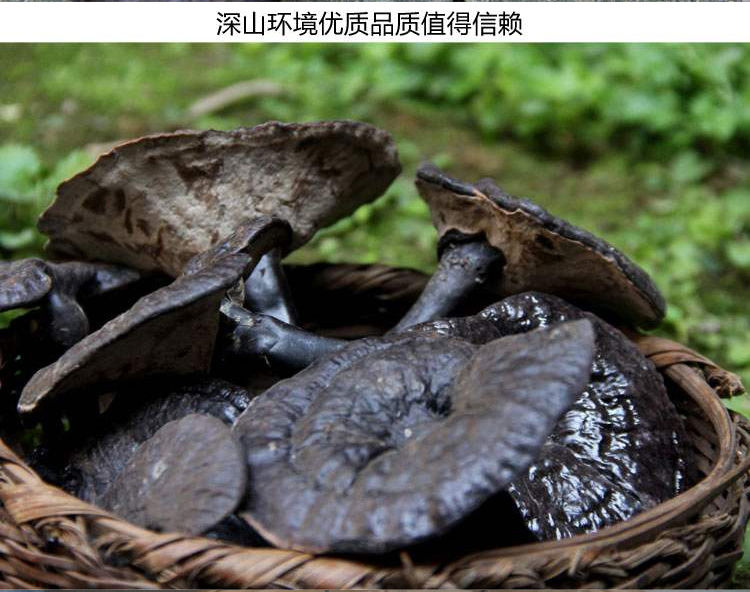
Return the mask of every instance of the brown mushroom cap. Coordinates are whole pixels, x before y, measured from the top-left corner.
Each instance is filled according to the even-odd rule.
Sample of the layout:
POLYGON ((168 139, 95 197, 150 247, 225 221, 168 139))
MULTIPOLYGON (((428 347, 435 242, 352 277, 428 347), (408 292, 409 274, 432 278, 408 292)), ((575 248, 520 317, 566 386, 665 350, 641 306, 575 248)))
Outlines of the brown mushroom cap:
POLYGON ((191 275, 203 269, 210 267, 223 257, 229 254, 237 254, 242 253, 250 255, 248 265, 254 267, 265 253, 277 247, 285 248, 289 243, 292 233, 290 226, 286 221, 266 216, 262 216, 243 223, 229 236, 225 238, 206 251, 195 256, 186 265, 183 271, 184 275, 191 275))
POLYGON ((497 288, 500 294, 506 295, 535 290, 553 294, 639 327, 647 328, 656 326, 664 317, 666 305, 662 296, 646 272, 605 241, 554 216, 530 201, 517 199, 505 193, 487 178, 473 185, 450 178, 432 165, 424 165, 418 170, 416 184, 421 196, 430 206, 434 223, 441 237, 453 230, 468 235, 483 234, 491 245, 501 250, 506 260, 497 288))
POLYGON ((241 447, 229 428, 220 420, 209 415, 191 414, 180 419, 167 423, 138 448, 134 456, 98 501, 103 507, 138 525, 151 529, 199 534, 217 524, 237 507, 244 493, 247 472, 241 447))
POLYGON ((20 413, 33 413, 62 395, 87 387, 112 385, 122 380, 161 375, 182 375, 205 372, 210 364, 219 322, 219 303, 224 294, 242 275, 247 265, 247 257, 243 255, 229 255, 212 266, 193 275, 180 277, 169 285, 143 297, 129 310, 109 322, 74 345, 54 363, 38 371, 27 384, 22 393, 18 407, 20 413))
POLYGON ((294 124, 271 123, 229 131, 186 131, 145 137, 121 145, 101 157, 90 168, 60 185, 56 201, 39 218, 38 229, 49 236, 48 253, 65 258, 84 258, 123 263, 144 270, 158 269, 176 277, 190 258, 206 250, 242 223, 264 214, 289 220, 294 232, 291 248, 302 246, 318 230, 381 195, 401 169, 391 135, 368 124, 346 121, 294 124))

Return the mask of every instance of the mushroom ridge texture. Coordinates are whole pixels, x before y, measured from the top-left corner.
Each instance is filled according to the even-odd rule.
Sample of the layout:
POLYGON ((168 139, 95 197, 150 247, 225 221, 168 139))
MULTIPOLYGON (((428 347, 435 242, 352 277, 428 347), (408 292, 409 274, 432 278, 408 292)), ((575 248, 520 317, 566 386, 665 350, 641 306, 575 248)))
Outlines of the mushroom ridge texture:
POLYGON ((435 321, 414 327, 410 332, 436 332, 443 335, 460 337, 481 344, 505 335, 517 334, 582 318, 590 319, 596 334, 596 347, 590 382, 556 426, 538 459, 523 477, 514 480, 510 490, 533 533, 541 540, 557 539, 594 531, 623 520, 673 497, 689 486, 692 479, 692 455, 686 444, 688 440, 682 420, 666 392, 661 376, 653 366, 622 333, 604 321, 552 295, 530 292, 508 297, 473 316, 435 321))
POLYGON ((159 270, 176 277, 190 258, 204 251, 235 230, 236 226, 260 215, 273 215, 291 222, 294 233, 292 250, 307 242, 317 230, 345 216, 382 194, 401 169, 394 141, 386 131, 356 121, 329 121, 325 122, 287 124, 275 122, 229 131, 185 131, 149 136, 121 144, 99 158, 94 165, 60 185, 56 199, 38 220, 38 229, 50 238, 47 249, 53 256, 69 258, 91 258, 125 264, 138 269, 159 270))
POLYGON ((233 426, 244 447, 250 471, 247 500, 242 516, 273 545, 311 552, 384 553, 445 533, 529 466, 555 423, 588 381, 593 352, 593 329, 588 321, 583 320, 517 336, 512 336, 477 347, 464 340, 436 335, 405 334, 359 340, 279 383, 255 399, 233 426))
POLYGON ((482 233, 489 244, 502 252, 504 259, 503 270, 496 278, 498 294, 507 295, 533 290, 554 294, 591 309, 639 327, 652 328, 663 319, 666 306, 662 295, 646 273, 622 253, 603 240, 550 214, 532 201, 511 197, 487 178, 473 185, 449 177, 432 165, 424 165, 418 170, 416 183, 420 194, 430 207, 434 223, 441 238, 451 233, 472 236, 482 233))

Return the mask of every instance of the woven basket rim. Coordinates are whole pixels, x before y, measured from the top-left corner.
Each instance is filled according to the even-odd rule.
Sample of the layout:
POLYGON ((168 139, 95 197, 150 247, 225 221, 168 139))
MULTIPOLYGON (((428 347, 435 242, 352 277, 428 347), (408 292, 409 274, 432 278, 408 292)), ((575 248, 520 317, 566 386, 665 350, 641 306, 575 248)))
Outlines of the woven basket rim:
MULTIPOLYGON (((284 549, 240 547, 226 542, 174 533, 155 533, 129 523, 46 483, 0 439, 0 499, 8 516, 16 525, 27 524, 40 528, 51 521, 81 517, 94 522, 88 531, 97 533, 95 546, 98 550, 127 547, 139 556, 133 563, 138 570, 161 575, 155 580, 161 583, 174 564, 195 557, 196 571, 201 564, 198 558, 210 559, 212 567, 207 582, 231 582, 256 588, 271 584, 287 573, 302 570, 301 581, 308 584, 304 587, 349 588, 392 573, 403 573, 403 568, 391 568, 346 557, 316 556, 284 549), (246 573, 250 564, 257 566, 257 573, 246 573), (329 579, 328 571, 337 573, 329 579)), ((500 561, 563 554, 567 556, 626 549, 656 538, 656 532, 682 524, 697 514, 718 495, 750 470, 750 454, 739 460, 737 452, 736 426, 716 390, 710 386, 698 368, 708 365, 718 368, 704 357, 675 342, 648 336, 636 336, 633 341, 657 363, 658 369, 699 407, 701 415, 708 420, 717 438, 718 453, 708 474, 683 493, 628 520, 589 534, 581 535, 560 541, 550 541, 481 551, 456 558, 450 564, 428 569, 429 577, 415 578, 415 583, 421 585, 443 585, 445 581, 435 575, 438 570, 445 572, 480 561, 500 561), (657 357, 655 350, 662 354, 665 346, 676 354, 671 357, 657 357)))

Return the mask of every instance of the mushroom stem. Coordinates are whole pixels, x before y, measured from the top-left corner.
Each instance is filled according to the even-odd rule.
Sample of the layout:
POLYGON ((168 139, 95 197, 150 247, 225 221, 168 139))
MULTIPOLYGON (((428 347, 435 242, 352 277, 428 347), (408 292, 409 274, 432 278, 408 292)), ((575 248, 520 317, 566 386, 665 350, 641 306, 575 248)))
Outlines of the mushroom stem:
POLYGON ((244 304, 246 308, 255 312, 271 316, 285 323, 293 325, 297 323, 297 316, 286 277, 281 266, 281 252, 279 248, 275 248, 262 257, 253 271, 245 282, 245 291, 244 304))
POLYGON ((419 298, 391 332, 401 331, 417 324, 449 315, 479 287, 485 283, 490 275, 499 275, 505 259, 501 251, 492 247, 483 237, 464 242, 454 242, 446 244, 441 253, 438 268, 424 289, 419 298))
POLYGON ((89 321, 87 315, 74 297, 54 289, 47 297, 46 313, 49 317, 49 334, 53 342, 66 350, 89 334, 89 321))
POLYGON ((318 358, 331 353, 344 345, 347 341, 320 336, 283 322, 271 316, 251 312, 226 300, 221 309, 224 317, 230 321, 231 327, 222 340, 221 353, 224 357, 246 360, 262 358, 273 366, 293 371, 299 370, 309 365, 318 358))

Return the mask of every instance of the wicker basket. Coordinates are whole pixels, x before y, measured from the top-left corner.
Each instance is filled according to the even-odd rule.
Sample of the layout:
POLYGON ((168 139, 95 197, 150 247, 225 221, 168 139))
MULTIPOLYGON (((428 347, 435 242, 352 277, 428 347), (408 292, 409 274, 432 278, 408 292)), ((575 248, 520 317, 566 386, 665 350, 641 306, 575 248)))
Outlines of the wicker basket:
MULTIPOLYGON (((714 588, 726 584, 742 551, 742 540, 748 516, 750 484, 750 423, 726 409, 718 396, 731 394, 741 388, 737 379, 703 357, 675 343, 653 337, 631 336, 664 374, 671 396, 685 418, 702 479, 686 492, 630 520, 592 534, 561 541, 483 551, 433 564, 416 563, 404 552, 396 562, 375 564, 339 557, 318 557, 292 551, 264 548, 242 548, 209 539, 151 532, 129 524, 44 483, 7 445, 0 444, 0 586, 19 588, 65 588, 202 587, 259 588, 271 587, 328 588, 378 587, 639 588, 714 588)), ((371 318, 392 316, 407 307, 424 285, 424 276, 415 272, 377 266, 328 265, 290 270, 294 290, 305 289, 307 304, 321 306, 321 317, 336 318, 337 297, 373 306, 371 318)), ((369 321, 348 330, 351 335, 376 331, 379 323, 369 321)), ((328 332, 347 332, 327 322, 328 332)))

